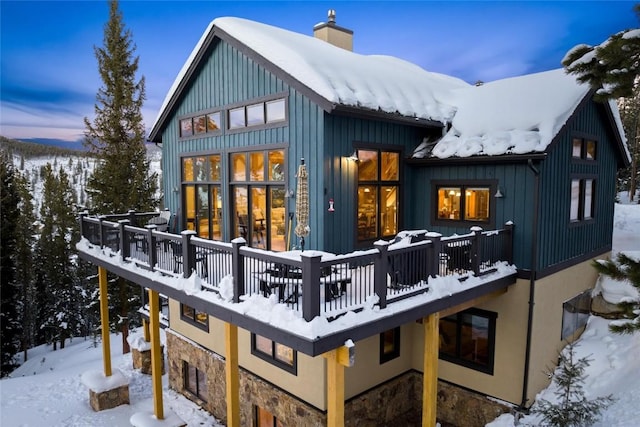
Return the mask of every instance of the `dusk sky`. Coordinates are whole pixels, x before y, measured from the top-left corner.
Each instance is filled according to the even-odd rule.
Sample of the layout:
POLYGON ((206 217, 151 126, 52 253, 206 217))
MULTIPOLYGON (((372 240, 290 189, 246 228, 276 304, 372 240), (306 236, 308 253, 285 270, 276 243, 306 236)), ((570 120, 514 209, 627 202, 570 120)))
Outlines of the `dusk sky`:
MULTIPOLYGON (((209 22, 218 17, 233 16, 249 19, 310 35, 315 24, 326 21, 327 9, 336 9, 336 24, 354 31, 354 51, 358 53, 392 55, 415 63, 428 70, 458 77, 470 83, 497 79, 558 68, 566 52, 578 43, 599 44, 614 32, 640 26, 632 10, 634 2, 611 1, 603 2, 565 1, 557 2, 453 2, 411 1, 407 2, 357 1, 308 2, 250 1, 120 1, 126 27, 131 30, 140 60, 139 76, 145 75, 147 98, 143 110, 147 130, 152 126, 167 91, 209 22)), ((49 139, 76 141, 83 139, 84 126, 83 117, 93 118, 96 91, 101 85, 93 48, 103 45, 103 28, 108 18, 108 1, 10 1, 0 0, 0 135, 18 139, 49 139)))

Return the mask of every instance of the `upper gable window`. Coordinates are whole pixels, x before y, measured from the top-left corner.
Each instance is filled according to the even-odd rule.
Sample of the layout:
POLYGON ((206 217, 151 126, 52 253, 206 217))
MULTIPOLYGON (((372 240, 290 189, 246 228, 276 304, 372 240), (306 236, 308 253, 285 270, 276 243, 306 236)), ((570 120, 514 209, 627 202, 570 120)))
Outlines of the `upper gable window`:
POLYGON ((285 99, 279 99, 272 101, 266 102, 266 119, 268 123, 282 121, 286 120, 285 107, 285 99))
POLYGON ((596 151, 597 145, 596 141, 592 139, 580 138, 573 138, 572 143, 572 157, 575 159, 592 160, 596 160, 596 151))
POLYGON ((179 119, 179 134, 180 138, 186 138, 198 135, 202 135, 210 133, 214 133, 220 131, 221 117, 221 111, 217 111, 204 114, 200 114, 195 116, 183 118, 179 119))
POLYGON ((262 126, 286 121, 286 100, 283 98, 274 100, 256 103, 230 109, 228 112, 229 120, 228 128, 231 130, 245 128, 262 126))

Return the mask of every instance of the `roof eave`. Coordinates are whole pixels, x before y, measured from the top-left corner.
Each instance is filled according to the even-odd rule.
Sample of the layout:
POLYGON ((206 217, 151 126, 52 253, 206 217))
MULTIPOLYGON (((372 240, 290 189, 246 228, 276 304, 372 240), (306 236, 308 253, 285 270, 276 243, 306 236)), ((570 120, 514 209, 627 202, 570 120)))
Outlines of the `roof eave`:
POLYGON ((432 127, 443 128, 444 124, 438 120, 426 119, 413 116, 407 116, 397 113, 390 113, 379 110, 375 110, 359 107, 340 104, 333 104, 332 109, 329 113, 347 115, 352 117, 356 117, 403 123, 419 127, 432 127))
POLYGON ((420 165, 429 166, 457 165, 482 164, 488 163, 495 164, 503 164, 524 163, 530 160, 538 161, 543 160, 547 157, 547 153, 529 153, 525 154, 519 154, 497 155, 493 156, 485 155, 479 155, 467 157, 458 157, 440 158, 436 157, 420 158, 407 158, 406 163, 411 165, 422 166, 420 165))

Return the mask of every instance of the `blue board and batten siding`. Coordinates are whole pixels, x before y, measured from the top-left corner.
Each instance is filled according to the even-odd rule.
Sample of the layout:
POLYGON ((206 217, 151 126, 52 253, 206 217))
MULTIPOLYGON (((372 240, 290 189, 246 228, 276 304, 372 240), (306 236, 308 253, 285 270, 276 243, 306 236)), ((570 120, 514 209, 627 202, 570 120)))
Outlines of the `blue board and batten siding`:
MULTIPOLYGON (((163 176, 165 192, 165 205, 173 212, 179 212, 181 201, 180 187, 181 179, 181 158, 186 155, 197 154, 222 153, 222 182, 223 200, 227 208, 224 218, 224 240, 229 241, 232 237, 230 222, 229 165, 229 153, 245 147, 249 150, 267 148, 269 144, 284 144, 288 173, 286 179, 287 188, 295 189, 295 177, 300 158, 304 156, 308 169, 312 196, 310 200, 311 209, 310 226, 314 231, 308 238, 308 247, 317 248, 319 236, 323 235, 323 222, 320 215, 314 214, 313 210, 319 208, 323 202, 316 187, 320 187, 323 180, 323 166, 322 139, 324 111, 272 73, 230 44, 218 39, 212 43, 199 68, 183 92, 162 133, 163 151, 163 176), (221 133, 215 134, 179 139, 179 118, 201 112, 227 108, 233 105, 249 103, 254 99, 283 93, 288 105, 288 122, 283 126, 264 129, 229 132, 226 128, 226 116, 222 114, 221 133)), ((288 199, 287 210, 293 212, 295 199, 288 199)))
POLYGON ((549 151, 548 158, 540 165, 541 177, 540 223, 538 269, 545 269, 574 258, 610 248, 612 240, 616 174, 619 154, 602 104, 589 101, 574 116, 557 142, 549 151), (593 197, 593 220, 570 224, 571 179, 592 176, 595 180, 595 193, 593 197), (577 161, 572 159, 572 140, 574 136, 596 140, 596 161, 577 161))
POLYGON ((424 137, 433 132, 441 133, 440 128, 428 128, 411 126, 384 121, 326 114, 325 119, 325 185, 326 193, 323 198, 324 203, 325 221, 324 246, 325 250, 336 253, 349 252, 359 247, 356 240, 357 194, 357 164, 347 158, 353 153, 355 148, 384 148, 401 151, 400 180, 401 178, 399 225, 401 229, 408 223, 412 210, 414 192, 412 170, 406 167, 403 159, 411 153, 424 137), (327 213, 329 198, 334 200, 335 213, 327 213))

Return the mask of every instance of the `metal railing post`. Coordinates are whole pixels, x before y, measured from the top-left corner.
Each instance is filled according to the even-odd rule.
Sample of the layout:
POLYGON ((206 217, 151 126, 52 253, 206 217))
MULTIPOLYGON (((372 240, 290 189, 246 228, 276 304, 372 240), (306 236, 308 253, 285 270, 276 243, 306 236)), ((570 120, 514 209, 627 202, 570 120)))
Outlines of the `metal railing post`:
POLYGON ((378 241, 373 244, 379 252, 378 256, 374 259, 374 290, 379 299, 379 306, 381 310, 387 307, 387 273, 389 269, 388 244, 387 242, 378 241))
POLYGON ((192 230, 185 230, 181 232, 182 238, 182 246, 183 268, 183 278, 189 278, 192 273, 195 269, 195 252, 193 246, 192 248, 191 239, 197 233, 192 230))
POLYGON ((303 317, 306 321, 310 321, 315 317, 320 315, 320 271, 321 255, 308 255, 302 252, 302 283, 303 305, 302 309, 303 313, 303 317))
POLYGON ((482 238, 483 240, 482 228, 477 226, 473 226, 470 230, 475 234, 471 241, 471 263, 473 272, 476 277, 480 275, 480 267, 482 256, 482 238))
POLYGON ((104 248, 104 238, 103 225, 104 215, 103 217, 102 215, 98 217, 99 225, 99 235, 98 235, 101 249, 102 248, 104 248))
POLYGON ((128 212, 130 223, 133 226, 137 226, 136 215, 135 216, 136 212, 135 210, 129 210, 128 212))
POLYGON ((240 296, 245 294, 244 257, 240 252, 240 248, 246 245, 246 241, 241 238, 232 240, 232 271, 234 292, 233 297, 233 303, 240 303, 240 296))
POLYGON ((86 238, 85 234, 84 233, 85 229, 84 228, 84 219, 86 215, 87 217, 87 211, 82 211, 84 212, 80 212, 79 217, 79 228, 80 236, 86 238))
POLYGON ((440 255, 442 247, 442 243, 441 240, 442 236, 440 233, 432 232, 427 233, 427 237, 431 242, 431 255, 428 261, 428 273, 430 277, 435 277, 440 275, 440 255))
POLYGON ((125 226, 129 225, 129 220, 118 220, 120 237, 119 247, 121 255, 123 260, 125 260, 131 256, 130 252, 131 250, 129 237, 125 230, 125 226))
POLYGON ((153 233, 156 228, 157 230, 157 225, 153 224, 150 224, 145 226, 147 230, 147 235, 145 236, 147 241, 148 249, 148 260, 151 271, 153 271, 155 266, 157 262, 156 243, 155 245, 156 238, 153 233))

